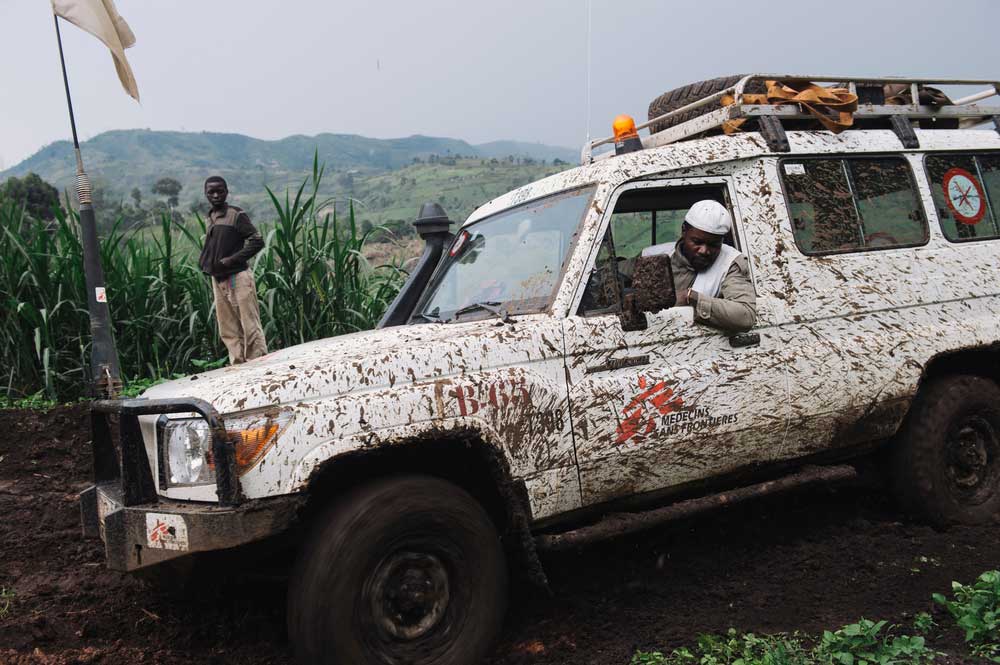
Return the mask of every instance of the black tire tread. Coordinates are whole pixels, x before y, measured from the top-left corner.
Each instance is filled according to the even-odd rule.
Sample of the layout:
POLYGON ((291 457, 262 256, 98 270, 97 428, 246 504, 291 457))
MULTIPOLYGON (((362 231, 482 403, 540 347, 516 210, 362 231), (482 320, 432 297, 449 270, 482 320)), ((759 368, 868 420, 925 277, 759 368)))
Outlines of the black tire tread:
MULTIPOLYGON (((740 74, 727 76, 696 82, 679 87, 664 93, 650 102, 648 110, 648 120, 652 119, 720 91, 735 84, 746 75, 740 74)), ((692 110, 666 121, 661 121, 650 126, 650 132, 655 133, 698 117, 716 109, 717 107, 710 105, 692 110)), ((760 81, 751 81, 746 89, 748 93, 764 93, 764 84, 760 81)))
MULTIPOLYGON (((461 488, 442 479, 418 475, 399 475, 383 478, 361 486, 345 494, 320 514, 301 551, 290 580, 288 595, 288 628, 299 662, 313 664, 339 663, 323 646, 316 625, 311 622, 307 607, 311 593, 316 593, 316 580, 323 578, 317 572, 334 560, 340 560, 337 555, 356 532, 365 528, 373 519, 377 520, 379 511, 389 511, 399 507, 402 497, 406 497, 406 504, 417 505, 431 497, 439 505, 463 511, 471 519, 484 526, 496 540, 496 556, 490 569, 479 571, 485 585, 501 590, 499 602, 488 610, 492 639, 498 634, 506 608, 507 571, 502 549, 489 517, 480 504, 461 488)), ((452 665, 452 660, 435 660, 434 663, 452 665)), ((367 665, 359 662, 349 665, 367 665)))
POLYGON ((1000 415, 1000 387, 990 379, 971 375, 951 375, 932 380, 920 390, 913 402, 892 450, 892 486, 897 499, 905 510, 923 518, 939 529, 959 523, 976 524, 996 518, 996 510, 1000 501, 1000 492, 980 510, 965 514, 942 501, 940 489, 935 486, 938 475, 938 436, 944 434, 953 415, 973 401, 983 401, 1000 415))

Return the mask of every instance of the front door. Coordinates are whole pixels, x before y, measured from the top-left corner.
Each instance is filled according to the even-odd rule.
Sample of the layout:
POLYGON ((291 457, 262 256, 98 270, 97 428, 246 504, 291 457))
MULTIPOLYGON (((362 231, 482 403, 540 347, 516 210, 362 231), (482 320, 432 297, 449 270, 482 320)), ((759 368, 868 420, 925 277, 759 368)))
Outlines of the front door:
POLYGON ((614 194, 605 223, 604 242, 592 258, 592 272, 578 299, 579 305, 566 321, 565 330, 570 403, 584 506, 667 488, 732 471, 767 458, 766 447, 781 444, 788 416, 786 379, 774 339, 759 329, 760 343, 736 347, 726 334, 694 322, 691 308, 678 307, 647 315, 647 328, 636 331, 624 331, 615 307, 600 287, 601 273, 615 266, 621 282, 628 286, 632 261, 649 245, 677 240, 685 211, 697 200, 712 199, 727 205, 738 222, 729 243, 741 248, 739 214, 731 203, 731 185, 727 177, 628 183, 614 194))

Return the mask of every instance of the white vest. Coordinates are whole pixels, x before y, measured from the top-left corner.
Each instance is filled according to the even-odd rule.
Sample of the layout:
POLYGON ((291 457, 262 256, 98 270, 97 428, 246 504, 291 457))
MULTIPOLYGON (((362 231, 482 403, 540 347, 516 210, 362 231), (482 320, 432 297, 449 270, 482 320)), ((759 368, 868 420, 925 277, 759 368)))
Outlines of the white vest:
MULTIPOLYGON (((729 245, 723 244, 719 254, 711 266, 706 270, 696 273, 696 278, 691 288, 698 293, 711 297, 717 297, 721 289, 721 285, 733 262, 740 255, 739 251, 729 245)), ((665 254, 672 257, 675 250, 676 242, 670 242, 647 247, 642 252, 641 256, 652 256, 665 254)))

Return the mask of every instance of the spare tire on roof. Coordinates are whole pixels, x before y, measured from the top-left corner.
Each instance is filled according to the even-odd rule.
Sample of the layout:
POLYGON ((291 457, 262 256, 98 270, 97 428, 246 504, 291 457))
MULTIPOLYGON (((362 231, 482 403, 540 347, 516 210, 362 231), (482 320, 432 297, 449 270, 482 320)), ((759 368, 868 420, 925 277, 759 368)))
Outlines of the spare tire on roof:
MULTIPOLYGON (((692 83, 669 91, 659 96, 650 103, 648 113, 649 120, 689 104, 725 89, 733 86, 747 75, 733 75, 692 83)), ((720 105, 710 104, 697 108, 670 119, 656 123, 649 127, 650 133, 655 133, 695 118, 718 109, 720 105)), ((744 91, 748 93, 766 93, 765 81, 759 80, 754 80, 749 83, 744 91)))

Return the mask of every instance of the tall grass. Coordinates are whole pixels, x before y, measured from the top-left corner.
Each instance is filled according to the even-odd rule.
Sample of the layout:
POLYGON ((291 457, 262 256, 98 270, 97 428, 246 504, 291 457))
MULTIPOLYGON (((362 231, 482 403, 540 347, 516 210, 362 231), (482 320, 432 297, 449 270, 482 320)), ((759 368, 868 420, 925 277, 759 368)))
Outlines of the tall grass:
MULTIPOLYGON (((273 222, 254 220, 265 236, 265 246, 253 265, 265 332, 271 350, 307 341, 373 327, 403 281, 402 271, 392 266, 369 266, 362 253, 369 234, 359 234, 352 207, 344 221, 323 212, 328 202, 316 198, 324 172, 314 157, 313 173, 294 193, 286 192, 283 200, 268 189, 276 214, 273 222)), ((0 394, 11 400, 40 392, 51 399, 66 399, 85 394, 88 380, 90 339, 78 218, 63 214, 48 225, 29 216, 18 202, 0 201, 0 394)), ((115 225, 100 244, 115 335, 124 380, 143 380, 188 373, 226 357, 217 333, 211 285, 197 267, 197 256, 205 233, 206 223, 199 216, 186 225, 174 224, 164 215, 155 234, 144 238, 115 225)))
POLYGON ((282 201, 268 188, 267 192, 278 216, 255 266, 255 277, 264 294, 261 303, 266 338, 284 346, 370 328, 375 325, 401 285, 401 271, 393 265, 369 266, 362 250, 376 228, 360 235, 352 202, 349 208, 346 228, 340 228, 333 199, 320 200, 317 195, 325 171, 314 155, 312 176, 301 184, 293 196, 287 190, 282 201))

